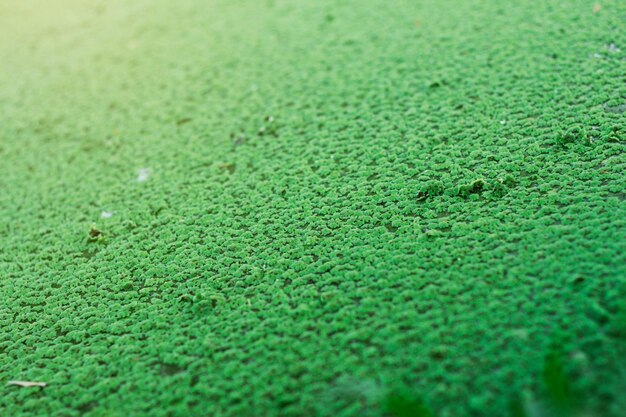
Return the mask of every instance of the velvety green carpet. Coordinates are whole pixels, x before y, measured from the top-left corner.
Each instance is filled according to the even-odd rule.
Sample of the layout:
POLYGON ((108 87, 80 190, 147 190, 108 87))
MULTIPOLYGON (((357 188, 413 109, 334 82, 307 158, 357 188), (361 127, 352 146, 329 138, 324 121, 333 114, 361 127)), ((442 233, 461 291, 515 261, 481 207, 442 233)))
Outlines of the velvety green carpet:
POLYGON ((625 416, 626 402, 626 2, 615 0, 581 1, 482 0, 138 1, 6 0, 0 3, 0 406, 1 416, 512 416, 625 416), (20 387, 9 380, 44 382, 46 387, 20 387))

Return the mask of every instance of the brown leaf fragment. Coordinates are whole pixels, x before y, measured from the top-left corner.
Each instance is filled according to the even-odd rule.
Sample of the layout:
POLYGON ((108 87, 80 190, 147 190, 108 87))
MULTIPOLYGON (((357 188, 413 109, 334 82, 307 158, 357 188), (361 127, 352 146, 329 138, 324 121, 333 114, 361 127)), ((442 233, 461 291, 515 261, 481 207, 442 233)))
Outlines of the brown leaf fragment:
POLYGON ((90 230, 88 234, 88 237, 90 241, 94 241, 101 237, 102 233, 103 232, 98 229, 97 229, 95 225, 92 225, 90 230))

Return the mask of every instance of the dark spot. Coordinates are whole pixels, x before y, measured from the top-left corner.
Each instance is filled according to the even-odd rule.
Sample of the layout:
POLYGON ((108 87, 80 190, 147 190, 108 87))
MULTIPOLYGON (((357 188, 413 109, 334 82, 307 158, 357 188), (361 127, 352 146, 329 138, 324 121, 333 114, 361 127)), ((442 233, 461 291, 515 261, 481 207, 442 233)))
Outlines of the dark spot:
POLYGON ((565 131, 560 133, 557 141, 563 145, 568 143, 583 142, 588 142, 588 136, 586 130, 581 126, 573 126, 565 131))
POLYGON ((247 143, 247 139, 244 135, 241 135, 237 136, 233 143, 233 145, 235 148, 239 146, 243 145, 247 143))
MULTIPOLYGON (((575 398, 568 375, 566 374, 561 351, 557 348, 553 348, 546 356, 543 372, 543 378, 544 388, 547 395, 547 399, 554 408, 565 411, 571 411, 574 404, 575 398)), ((571 414, 568 412, 565 414, 571 414)))
POLYGON ((619 114, 626 112, 626 104, 623 104, 615 106, 610 106, 604 105, 603 107, 604 111, 608 113, 619 114))
POLYGON ((95 408, 96 404, 96 402, 94 401, 90 401, 89 403, 83 404, 78 407, 78 411, 80 411, 82 415, 83 414, 88 412, 95 408))
POLYGON ((181 119, 176 122, 178 126, 191 122, 193 120, 190 118, 184 118, 182 119, 181 119))
POLYGON ((433 417, 433 413, 431 411, 419 397, 416 397, 407 393, 399 393, 395 392, 387 395, 383 403, 383 407, 385 414, 391 417, 433 417))
POLYGON ((163 376, 169 376, 179 374, 185 372, 185 369, 178 365, 174 364, 172 364, 162 363, 160 369, 160 375, 163 376))
POLYGON ((428 197, 432 197, 437 196, 443 194, 444 190, 444 186, 442 182, 438 180, 430 180, 421 184, 419 189, 417 193, 417 200, 422 201, 428 198, 428 197))
POLYGON ((193 296, 189 294, 182 294, 184 295, 180 296, 178 300, 182 302, 191 303, 193 303, 193 296))
POLYGON ((458 186, 457 191, 457 195, 465 197, 469 196, 471 194, 475 194, 480 193, 484 190, 485 182, 483 179, 477 179, 469 183, 458 186))
POLYGON ((223 163, 218 166, 218 167, 220 170, 230 173, 228 174, 232 174, 234 173, 236 169, 236 165, 233 163, 223 163))
POLYGON ((394 233, 398 230, 398 227, 396 227, 390 224, 386 224, 385 227, 389 232, 394 233))
POLYGON ((258 131, 257 133, 259 136, 263 136, 267 135, 271 136, 278 137, 278 133, 276 124, 274 119, 273 116, 267 116, 265 119, 267 125, 261 126, 258 131))

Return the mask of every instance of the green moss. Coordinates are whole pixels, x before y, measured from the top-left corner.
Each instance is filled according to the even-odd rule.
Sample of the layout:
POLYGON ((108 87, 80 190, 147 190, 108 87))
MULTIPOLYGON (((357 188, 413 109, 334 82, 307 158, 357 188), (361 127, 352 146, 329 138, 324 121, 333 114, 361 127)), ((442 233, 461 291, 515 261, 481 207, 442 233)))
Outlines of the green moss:
POLYGON ((0 377, 0 414, 12 416, 339 416, 432 415, 444 417, 506 416, 516 396, 525 413, 553 411, 553 404, 578 396, 587 415, 619 417, 623 409, 623 304, 626 281, 626 163, 624 121, 624 1, 602 0, 600 11, 587 1, 542 2, 503 0, 346 1, 156 0, 85 2, 74 0, 8 0, 0 5, 0 377), (7 380, 43 381, 47 387, 33 389, 4 385, 7 380), (554 335, 564 341, 553 350, 554 335))

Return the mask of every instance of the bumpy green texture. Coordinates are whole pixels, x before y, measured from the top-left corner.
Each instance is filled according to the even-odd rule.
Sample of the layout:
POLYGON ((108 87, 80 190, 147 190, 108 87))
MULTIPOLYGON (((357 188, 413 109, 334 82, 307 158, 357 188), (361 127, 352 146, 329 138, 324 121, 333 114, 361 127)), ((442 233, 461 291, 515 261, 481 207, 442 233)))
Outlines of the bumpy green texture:
POLYGON ((626 2, 615 0, 581 1, 485 0, 272 0, 150 1, 4 0, 0 7, 0 416, 437 416, 441 417, 565 415, 624 416, 626 370, 626 2), (8 380, 42 381, 46 388, 5 385, 8 380))

